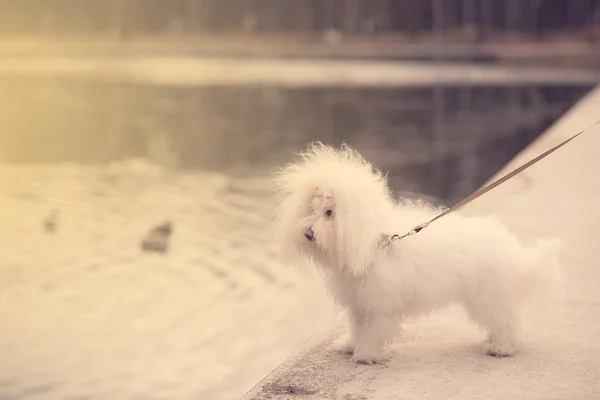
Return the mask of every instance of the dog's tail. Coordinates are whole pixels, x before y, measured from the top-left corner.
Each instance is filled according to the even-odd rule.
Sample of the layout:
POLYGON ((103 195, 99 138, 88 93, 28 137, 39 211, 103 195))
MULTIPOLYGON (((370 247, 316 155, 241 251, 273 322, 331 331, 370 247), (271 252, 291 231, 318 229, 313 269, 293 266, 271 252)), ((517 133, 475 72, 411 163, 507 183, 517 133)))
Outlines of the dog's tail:
POLYGON ((531 249, 530 253, 529 264, 528 279, 526 279, 528 295, 538 304, 547 304, 556 302, 560 302, 564 299, 565 291, 565 285, 562 268, 560 261, 560 255, 563 245, 562 241, 558 238, 551 238, 537 241, 531 249))

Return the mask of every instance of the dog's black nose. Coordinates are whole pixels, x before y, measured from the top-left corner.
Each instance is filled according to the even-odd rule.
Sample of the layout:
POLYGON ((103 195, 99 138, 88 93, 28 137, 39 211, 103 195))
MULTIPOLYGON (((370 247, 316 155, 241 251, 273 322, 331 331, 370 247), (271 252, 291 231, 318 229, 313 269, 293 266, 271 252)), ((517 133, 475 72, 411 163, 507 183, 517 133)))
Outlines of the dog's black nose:
POLYGON ((314 241, 314 233, 312 229, 313 228, 309 228, 304 232, 304 237, 305 235, 306 239, 310 241, 314 241))

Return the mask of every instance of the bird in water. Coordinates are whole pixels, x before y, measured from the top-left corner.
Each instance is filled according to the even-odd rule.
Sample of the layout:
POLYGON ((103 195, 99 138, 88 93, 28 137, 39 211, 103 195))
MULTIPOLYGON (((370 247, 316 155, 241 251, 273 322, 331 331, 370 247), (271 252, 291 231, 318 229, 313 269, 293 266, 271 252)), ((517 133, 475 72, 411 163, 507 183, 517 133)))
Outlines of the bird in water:
POLYGON ((172 222, 165 222, 161 224, 154 227, 144 238, 141 243, 142 251, 157 252, 164 253, 168 251, 169 241, 170 237, 172 233, 172 222))
POLYGON ((57 230, 58 226, 58 221, 59 215, 57 210, 53 209, 49 213, 44 220, 43 224, 45 229, 47 233, 53 233, 57 230))

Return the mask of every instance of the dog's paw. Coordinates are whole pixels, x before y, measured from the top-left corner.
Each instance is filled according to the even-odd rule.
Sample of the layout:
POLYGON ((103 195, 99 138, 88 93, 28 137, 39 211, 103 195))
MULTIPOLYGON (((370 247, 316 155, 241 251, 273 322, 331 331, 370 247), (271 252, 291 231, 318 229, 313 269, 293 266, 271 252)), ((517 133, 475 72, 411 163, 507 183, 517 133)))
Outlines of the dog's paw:
POLYGON ((355 347, 354 343, 349 342, 345 344, 340 348, 343 353, 348 355, 352 355, 354 353, 355 347))
POLYGON ((496 357, 509 357, 514 355, 518 352, 515 346, 509 343, 497 343, 493 341, 489 341, 486 345, 486 351, 488 355, 496 357))
POLYGON ((366 351, 358 349, 355 349, 352 356, 352 361, 356 363, 370 365, 384 362, 387 358, 383 351, 366 351))

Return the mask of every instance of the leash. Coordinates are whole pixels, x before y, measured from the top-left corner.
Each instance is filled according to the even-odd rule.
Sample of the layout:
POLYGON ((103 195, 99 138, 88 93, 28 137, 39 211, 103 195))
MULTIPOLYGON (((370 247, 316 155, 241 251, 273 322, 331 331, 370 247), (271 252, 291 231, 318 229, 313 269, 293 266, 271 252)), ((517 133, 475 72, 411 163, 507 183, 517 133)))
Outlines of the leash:
POLYGON ((594 123, 581 131, 543 153, 500 178, 478 190, 463 200, 426 222, 415 227, 409 231, 401 235, 395 234, 392 235, 382 234, 382 238, 378 243, 378 247, 382 248, 394 241, 402 239, 420 232, 435 221, 441 218, 471 202, 500 185, 522 172, 554 152, 576 138, 600 123, 600 119, 594 123))

